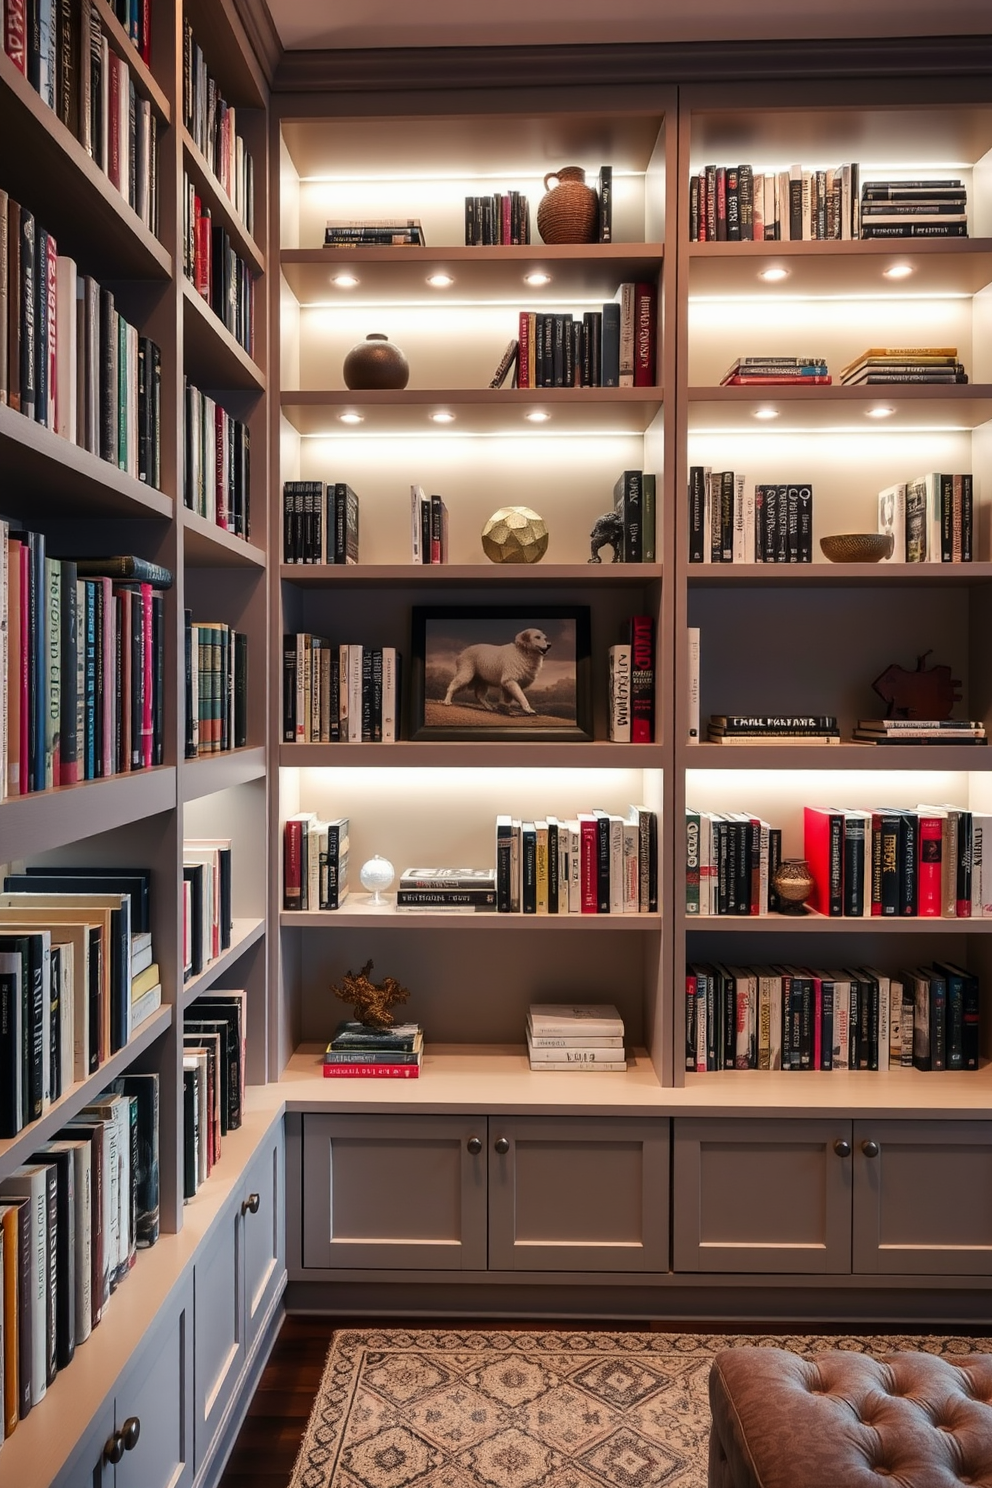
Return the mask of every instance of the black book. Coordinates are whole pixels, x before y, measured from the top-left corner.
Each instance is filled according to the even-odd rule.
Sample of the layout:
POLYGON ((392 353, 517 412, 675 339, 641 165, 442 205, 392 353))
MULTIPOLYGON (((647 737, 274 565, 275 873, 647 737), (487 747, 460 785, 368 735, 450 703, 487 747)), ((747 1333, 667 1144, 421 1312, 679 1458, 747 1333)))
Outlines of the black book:
POLYGON ((111 1089, 130 1098, 134 1101, 136 1142, 132 1146, 131 1176, 135 1215, 134 1233, 137 1248, 148 1248, 159 1239, 160 1215, 159 1132, 159 1074, 154 1072, 127 1075, 113 1082, 111 1089))
POLYGON ((956 965, 944 963, 938 968, 947 980, 947 1069, 977 1070, 979 1066, 980 1000, 979 982, 974 974, 956 965))
POLYGON ((688 559, 690 563, 701 563, 705 561, 705 548, 707 536, 706 527, 705 472, 703 466, 691 466, 689 472, 689 548, 688 559))
POLYGON ((296 738, 296 692, 297 670, 297 638, 295 634, 285 634, 283 640, 283 743, 293 743, 296 738))
POLYGON ((728 872, 728 845, 727 840, 729 824, 722 818, 712 823, 712 851, 716 868, 717 900, 717 915, 726 915, 729 911, 728 872))
POLYGON ((720 487, 720 555, 723 562, 731 562, 733 558, 733 541, 735 486, 735 476, 733 471, 724 471, 719 475, 720 487))
POLYGON ((902 816, 900 812, 884 810, 872 814, 872 907, 878 904, 881 917, 893 917, 899 914, 900 896, 900 844, 902 828, 902 816))
POLYGON ((791 176, 789 183, 789 238, 793 241, 801 241, 803 237, 803 227, 802 198, 803 184, 801 176, 791 176))
POLYGON ((202 883, 204 868, 202 864, 189 864, 183 866, 183 879, 191 884, 190 905, 191 964, 190 976, 197 976, 203 969, 202 883))
POLYGON ((247 742, 248 665, 248 638, 245 633, 235 632, 233 637, 234 645, 234 731, 233 748, 243 748, 247 742))
POLYGON ((232 1130, 239 1128, 242 1123, 244 1080, 244 994, 212 992, 194 1000, 189 1010, 190 1017, 211 1019, 225 1023, 228 1031, 228 1053, 231 1075, 230 1115, 229 1123, 232 1130))
POLYGON ((834 1016, 834 1003, 835 989, 834 982, 828 978, 821 978, 821 1047, 819 1069, 826 1071, 832 1070, 832 1063, 834 1016))
POLYGON ((768 896, 768 912, 779 912, 781 908, 779 897, 773 886, 774 876, 781 863, 781 829, 772 827, 769 831, 769 854, 768 877, 769 881, 768 896))
POLYGON ((334 527, 333 560, 334 564, 357 564, 359 549, 359 504, 357 495, 347 483, 337 483, 334 488, 334 527))
POLYGON ((233 1086, 235 1076, 229 1046, 230 1031, 225 1019, 197 1015, 191 1009, 184 1018, 184 1032, 183 1039, 185 1048, 204 1047, 208 1050, 208 1064, 213 1065, 214 1059, 210 1056, 219 1054, 214 1074, 219 1086, 220 1135, 227 1135, 229 1128, 233 1086))
POLYGON ((609 813, 601 810, 594 810, 597 826, 597 855, 596 870, 597 892, 597 913, 608 914, 610 910, 611 862, 611 826, 609 813))
POLYGON ((199 1070, 194 1068, 183 1068, 183 1199, 188 1200, 196 1195, 198 1183, 199 1117, 199 1070))
MULTIPOLYGON (((194 734, 194 719, 196 715, 196 703, 193 697, 192 640, 192 611, 184 608, 184 750, 186 758, 195 758, 197 754, 197 747, 194 734)), ((292 697, 295 705, 295 686, 292 697)))
POLYGON ((88 894, 130 894, 131 933, 137 935, 151 930, 151 870, 122 868, 39 865, 29 865, 23 875, 8 875, 4 881, 5 892, 88 894))
POLYGON ((599 211, 598 234, 600 243, 608 243, 613 241, 612 217, 612 165, 601 165, 599 173, 599 211))
POLYGON ((958 851, 956 881, 956 896, 958 915, 963 917, 970 916, 972 885, 972 842, 973 834, 972 813, 963 811, 958 814, 958 851))
POLYGON ((918 914, 918 870, 919 848, 919 824, 917 814, 905 811, 902 815, 899 848, 899 915, 914 917, 918 914))
POLYGON ((50 1223, 53 1186, 55 1209, 54 1233, 50 1227, 49 1240, 50 1254, 54 1246, 54 1266, 50 1286, 54 1308, 55 1370, 66 1368, 73 1358, 76 1340, 75 1271, 75 1218, 73 1156, 70 1151, 55 1151, 45 1148, 33 1154, 28 1161, 50 1168, 48 1184, 50 1223))
POLYGON ((50 992, 45 980, 49 969, 50 943, 47 932, 24 931, 13 934, 0 934, 0 951, 21 955, 21 1013, 22 1047, 21 1051, 22 1097, 21 1126, 41 1117, 43 1104, 44 1019, 45 1001, 50 992))
POLYGON ((569 322, 569 344, 566 350, 566 386, 586 385, 583 381, 585 325, 572 317, 569 322))
POLYGON ((811 563, 813 558, 812 545, 812 532, 813 528, 812 507, 813 494, 811 484, 802 484, 797 487, 797 561, 801 563, 811 563))
POLYGON ((739 172, 737 167, 727 167, 725 177, 725 194, 727 227, 726 236, 728 241, 741 241, 741 230, 739 180, 739 172))
POLYGON ((721 1009, 721 1025, 720 1068, 734 1070, 736 1062, 737 981, 735 975, 725 966, 719 965, 716 969, 719 980, 719 1001, 721 1009))
POLYGON ((118 378, 118 320, 113 294, 102 287, 99 292, 100 301, 99 348, 99 412, 100 456, 114 465, 118 463, 118 424, 120 408, 118 378))
POLYGON ((25 1050, 22 990, 23 974, 23 958, 20 952, 0 949, 0 1054, 0 1138, 14 1138, 23 1127, 23 1063, 25 1050))
POLYGON ((552 368, 552 378, 551 385, 556 388, 566 387, 565 372, 565 321, 571 318, 561 314, 555 314, 550 317, 552 338, 551 356, 552 368))
POLYGON ((741 239, 747 241, 752 241, 754 237, 754 190, 753 169, 751 165, 743 164, 738 166, 741 239))
POLYGON ((20 412, 30 419, 36 418, 37 392, 37 298, 39 290, 37 279, 36 248, 36 227, 34 215, 22 206, 20 212, 20 301, 21 313, 20 336, 20 412))
POLYGON ((612 301, 604 304, 601 314, 601 349, 600 353, 601 375, 601 386, 606 387, 619 387, 620 339, 620 306, 618 302, 612 301))
POLYGON ((339 818, 327 823, 327 853, 321 855, 320 867, 321 877, 319 888, 319 905, 320 909, 335 910, 340 908, 348 892, 349 818, 339 818))
POLYGON ((858 813, 845 813, 843 825, 843 916, 860 917, 864 915, 864 896, 866 833, 867 820, 858 813))
POLYGON ((930 1068, 935 1071, 947 1069, 947 980, 937 966, 935 966, 925 973, 929 981, 930 1019, 930 1068))
POLYGON ((537 844, 535 823, 526 821, 521 823, 521 909, 524 914, 537 914, 537 844))
POLYGON ((549 816, 547 820, 548 840, 547 862, 548 866, 548 914, 559 914, 559 885, 560 863, 559 825, 556 818, 549 816))
POLYGON ((49 234, 45 228, 36 224, 35 245, 36 262, 35 273, 36 338, 35 419, 42 424, 47 424, 50 395, 49 341, 50 318, 54 311, 54 304, 50 301, 48 277, 49 234))

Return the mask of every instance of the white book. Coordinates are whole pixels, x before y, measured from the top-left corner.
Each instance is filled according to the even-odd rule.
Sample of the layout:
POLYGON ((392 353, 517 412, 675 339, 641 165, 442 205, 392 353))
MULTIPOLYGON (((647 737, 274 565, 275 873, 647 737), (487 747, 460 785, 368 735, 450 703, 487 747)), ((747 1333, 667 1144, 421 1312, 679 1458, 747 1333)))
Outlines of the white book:
POLYGON ((639 912, 639 891, 640 883, 639 860, 639 831, 637 823, 624 821, 622 827, 623 856, 622 861, 622 912, 626 914, 639 912))
POLYGON ((890 1050, 890 977, 871 967, 865 967, 866 973, 878 982, 878 1072, 885 1072, 889 1070, 890 1050))
POLYGON ((623 1022, 614 1004, 542 1004, 531 1004, 529 1011, 530 1022, 534 1032, 543 1035, 580 1033, 585 1036, 604 1034, 622 1037, 624 1032, 623 1022))
POLYGON ((556 1048, 535 1047, 528 1033, 527 1043, 531 1065, 550 1066, 564 1065, 570 1067, 578 1065, 613 1066, 620 1063, 623 1059, 622 1049, 587 1045, 583 1047, 572 1045, 556 1048))
POLYGON ((568 834, 568 913, 577 915, 581 910, 581 858, 579 822, 573 819, 565 823, 568 834))
POLYGON ((831 1055, 831 1069, 836 1072, 849 1070, 850 1039, 850 1003, 851 981, 845 972, 832 972, 825 975, 834 983, 833 1033, 831 1055))
POLYGON ((689 627, 687 631, 688 655, 687 681, 688 685, 688 743, 700 743, 700 627, 689 627))
POLYGON ((151 1015, 161 1007, 162 1001, 162 987, 160 981, 139 996, 132 999, 131 1008, 131 1021, 132 1031, 136 1031, 151 1015))
POLYGON ((745 498, 744 475, 735 474, 732 528, 732 562, 743 563, 753 560, 754 546, 752 521, 752 538, 750 550, 747 545, 745 527, 745 498))
POLYGON ((889 986, 889 1068, 898 1068, 901 1064, 903 1041, 903 984, 899 977, 891 977, 889 986))
POLYGON ((382 685, 382 743, 395 743, 398 736, 397 711, 397 654, 395 646, 382 647, 383 680, 382 685))
POLYGON ((749 563, 757 562, 756 507, 756 500, 755 487, 750 483, 742 493, 743 509, 744 556, 743 561, 749 563))
POLYGON ((348 648, 349 653, 348 672, 348 714, 347 743, 361 743, 362 717, 362 659, 363 649, 361 645, 351 644, 348 648))
POLYGON ((630 687, 631 681, 631 646, 619 644, 609 648, 608 656, 609 666, 609 699, 608 732, 610 741, 621 743, 631 743, 630 687))
POLYGON ((702 483, 703 501, 702 526, 703 540, 703 563, 708 564, 712 563, 712 513, 713 509, 712 492, 712 467, 703 467, 702 483))
POLYGON ((620 914, 624 913, 624 819, 617 815, 610 815, 610 914, 620 914))
POLYGON ((622 1049, 624 1045, 623 1037, 618 1035, 601 1035, 589 1037, 574 1034, 564 1035, 534 1035, 528 1020, 527 1031, 527 1042, 536 1051, 550 1051, 566 1049, 579 1050, 586 1049, 611 1050, 622 1049))
MULTIPOLYGON (((74 1029, 75 1009, 74 999, 75 987, 74 946, 70 943, 59 946, 59 1015, 60 1019, 59 1034, 59 1089, 63 1095, 69 1091, 74 1079, 75 1047, 75 1033, 74 1029)), ((57 945, 57 938, 53 933, 52 943, 57 945)))
POLYGON ((619 300, 620 305, 619 366, 619 387, 634 387, 634 356, 635 346, 634 323, 634 283, 627 282, 621 284, 614 298, 619 300))
POLYGON ((48 1212, 47 1203, 47 1168, 39 1164, 26 1164, 18 1167, 0 1182, 0 1199, 28 1198, 31 1206, 31 1244, 29 1262, 30 1294, 30 1315, 26 1321, 31 1337, 32 1406, 39 1404, 47 1392, 48 1335, 47 1320, 48 1212))
MULTIPOLYGON (((121 1275, 122 1253, 121 1214, 122 1159, 119 1120, 111 1103, 114 1097, 106 1097, 82 1109, 79 1119, 83 1121, 96 1121, 102 1125, 103 1156, 103 1226, 104 1264, 110 1291, 115 1290, 121 1275)), ((123 1256, 126 1263, 126 1241, 125 1237, 123 1256)))
POLYGON ((422 544, 421 514, 423 502, 427 499, 421 486, 412 484, 410 488, 411 512, 411 561, 415 564, 423 564, 425 560, 422 544))
POLYGON ((761 819, 758 824, 759 840, 759 916, 767 916, 770 881, 770 824, 761 819))
POLYGON ((802 241, 812 241, 814 237, 812 209, 812 172, 808 170, 801 170, 802 192, 802 241))
POLYGON ((713 825, 715 818, 714 813, 700 812, 699 861, 700 885, 700 915, 711 915, 715 913, 717 888, 716 881, 716 866, 713 859, 713 825))
POLYGON ((56 281, 56 414, 55 431, 75 444, 76 434, 77 317, 76 312, 77 286, 77 271, 74 259, 60 255, 57 260, 56 281))
POLYGON ((748 967, 732 966, 728 968, 735 981, 735 1069, 745 1070, 757 1067, 757 1004, 758 988, 757 977, 748 967))
POLYGON ((841 206, 840 235, 843 240, 850 240, 852 236, 852 193, 851 168, 850 164, 846 164, 841 167, 841 206))
POLYGON ((309 741, 310 702, 307 675, 307 660, 310 651, 309 636, 305 633, 296 633, 296 698, 295 721, 295 743, 305 743, 309 741))

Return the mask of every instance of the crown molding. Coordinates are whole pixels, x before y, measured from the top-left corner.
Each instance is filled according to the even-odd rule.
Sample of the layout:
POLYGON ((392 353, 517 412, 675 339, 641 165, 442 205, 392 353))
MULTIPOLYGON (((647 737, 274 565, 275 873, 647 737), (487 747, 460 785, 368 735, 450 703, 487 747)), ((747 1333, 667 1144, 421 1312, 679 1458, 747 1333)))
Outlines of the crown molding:
MULTIPOLYGON (((282 51, 272 85, 277 92, 431 91, 444 89, 530 87, 566 86, 669 85, 679 83, 849 79, 976 76, 992 74, 992 37, 987 35, 837 40, 555 46, 349 49, 282 51)), ((264 0, 237 0, 240 4, 264 5, 264 0)))
POLYGON ((283 48, 274 22, 265 0, 234 0, 234 7, 261 68, 271 89, 283 55, 283 48))

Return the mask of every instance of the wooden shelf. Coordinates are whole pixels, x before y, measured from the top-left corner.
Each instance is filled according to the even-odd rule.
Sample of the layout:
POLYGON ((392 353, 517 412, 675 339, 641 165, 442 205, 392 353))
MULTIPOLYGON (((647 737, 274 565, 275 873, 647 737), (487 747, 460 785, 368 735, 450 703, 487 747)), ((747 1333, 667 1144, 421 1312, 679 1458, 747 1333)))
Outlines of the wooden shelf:
POLYGON ((510 298, 522 311, 531 306, 537 311, 575 296, 612 300, 620 282, 656 281, 664 256, 663 244, 608 244, 571 245, 451 246, 443 247, 393 246, 346 248, 282 249, 280 263, 287 282, 301 304, 350 308, 357 304, 387 302, 399 297, 424 301, 424 308, 445 308, 445 300, 485 302, 510 298), (455 283, 441 291, 426 284, 428 274, 448 272, 455 283), (334 284, 334 274, 353 272, 360 282, 353 289, 343 289, 334 284), (538 271, 550 274, 550 282, 539 287, 526 284, 525 275, 538 271))
POLYGON ((661 768, 665 749, 659 742, 648 745, 617 744, 606 741, 574 742, 399 741, 394 744, 281 744, 279 750, 279 765, 283 768, 337 768, 358 767, 407 768, 411 767, 456 768, 613 768, 618 769, 661 768))
MULTIPOLYGON (((254 55, 246 45, 242 29, 234 23, 235 7, 223 4, 195 6, 188 11, 194 41, 203 51, 208 72, 216 79, 220 93, 227 103, 239 109, 262 109, 266 104, 267 87, 262 71, 254 55)), ((260 192, 265 188, 261 179, 257 184, 260 192)))
POLYGON ((167 519, 173 517, 172 499, 6 405, 0 405, 0 454, 4 475, 3 510, 31 521, 43 517, 147 517, 167 519))
POLYGON ((5 54, 0 54, 0 133, 17 147, 5 151, 4 187, 18 201, 35 213, 40 223, 55 235, 60 252, 73 256, 81 273, 91 274, 102 283, 119 278, 167 280, 173 267, 170 254, 148 229, 103 172, 5 54))
POLYGON ((127 32, 106 0, 92 0, 103 29, 113 50, 127 63, 136 87, 151 103, 161 122, 168 126, 171 120, 171 111, 167 97, 131 40, 127 32))
POLYGON ((263 777, 266 772, 265 746, 248 746, 241 748, 183 761, 180 770, 180 798, 185 803, 263 777))
POLYGON ((333 588, 342 583, 349 588, 368 586, 394 588, 493 585, 497 586, 518 585, 538 580, 541 586, 591 584, 597 587, 625 587, 661 580, 662 564, 628 564, 603 562, 599 565, 583 564, 494 564, 390 565, 384 564, 332 565, 282 564, 279 571, 281 580, 302 587, 333 588))
POLYGON ((440 909, 406 911, 397 909, 394 902, 379 907, 368 903, 364 893, 350 894, 343 909, 335 911, 282 912, 279 919, 283 928, 367 929, 372 919, 389 929, 406 928, 423 931, 474 927, 480 931, 490 930, 587 931, 657 932, 661 930, 662 918, 659 913, 629 914, 532 915, 498 913, 494 911, 450 912, 440 909))
POLYGON ((864 770, 985 771, 992 769, 992 750, 988 746, 928 745, 877 746, 847 742, 836 745, 777 745, 773 743, 742 746, 726 746, 715 743, 703 742, 685 746, 683 763, 686 769, 864 770))
POLYGON ((345 390, 285 391, 281 394, 282 411, 301 435, 338 436, 352 431, 338 422, 338 414, 347 411, 362 415, 362 435, 417 432, 437 435, 494 432, 518 436, 540 432, 598 434, 623 433, 642 434, 652 423, 662 408, 663 397, 661 388, 479 389, 408 389, 401 391, 349 393, 345 390), (430 412, 449 408, 455 411, 455 422, 443 427, 431 423, 430 412), (528 411, 549 410, 551 419, 539 427, 526 421, 528 411))
POLYGON ((176 807, 176 770, 172 765, 160 767, 8 798, 0 806, 0 836, 4 861, 10 862, 123 826, 176 807))
POLYGON ((698 931, 740 931, 779 934, 791 934, 794 930, 804 934, 882 933, 890 935, 905 934, 947 934, 992 933, 992 919, 928 917, 828 917, 811 910, 804 916, 773 914, 762 916, 683 916, 686 933, 698 931))
POLYGON ((781 413, 773 428, 765 424, 762 431, 773 434, 801 429, 828 432, 840 428, 865 430, 974 428, 992 419, 992 384, 934 386, 894 384, 868 387, 836 385, 807 388, 794 384, 762 387, 692 387, 688 388, 690 433, 756 431, 753 409, 758 406, 776 406, 781 413), (868 418, 865 409, 879 405, 891 406, 895 412, 881 421, 868 418))
POLYGON ((199 149, 186 127, 182 126, 181 133, 185 167, 194 178, 202 205, 210 209, 212 221, 226 229, 236 252, 248 262, 257 276, 265 272, 265 258, 238 212, 233 201, 199 149))
POLYGON ((870 295, 881 304, 907 295, 974 294, 992 283, 992 238, 973 239, 801 242, 688 243, 689 293, 694 298, 744 297, 771 303, 798 297, 870 295), (760 269, 778 265, 788 270, 788 279, 766 285, 758 276, 760 269), (902 280, 885 279, 884 270, 894 263, 911 264, 914 272, 902 280))
POLYGON ((182 276, 184 367, 192 382, 203 391, 225 388, 248 390, 259 393, 265 390, 266 380, 263 371, 230 332, 187 278, 182 276))
POLYGON ((161 1006, 143 1022, 123 1049, 111 1055, 95 1073, 76 1083, 37 1120, 29 1124, 14 1138, 0 1139, 0 1164, 5 1172, 28 1160, 31 1154, 46 1142, 90 1100, 106 1088, 110 1081, 126 1071, 138 1055, 165 1032, 173 1022, 172 1006, 161 1006))
POLYGON ((230 946, 218 957, 210 962, 203 971, 184 984, 179 1004, 184 1011, 194 999, 207 991, 239 958, 247 950, 265 935, 265 921, 261 918, 237 918, 233 923, 230 946))
POLYGON ((267 560, 264 550, 187 508, 182 507, 183 555, 188 566, 201 568, 265 568, 267 560))
POLYGON ((838 585, 845 588, 860 587, 972 586, 992 582, 992 562, 976 562, 967 564, 907 563, 830 563, 826 561, 815 561, 811 564, 688 564, 686 570, 688 583, 693 586, 741 585, 745 587, 827 585, 838 585))

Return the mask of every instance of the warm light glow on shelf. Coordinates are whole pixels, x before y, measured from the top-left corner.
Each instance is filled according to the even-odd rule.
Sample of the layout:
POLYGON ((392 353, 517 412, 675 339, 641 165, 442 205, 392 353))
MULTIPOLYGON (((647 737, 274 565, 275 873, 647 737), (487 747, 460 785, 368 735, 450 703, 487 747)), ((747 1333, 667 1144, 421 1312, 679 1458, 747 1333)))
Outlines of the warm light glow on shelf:
MULTIPOLYGON (((834 293, 830 294, 793 294, 776 296, 774 304, 778 306, 794 304, 840 303, 858 304, 863 303, 878 304, 877 294, 872 293, 834 293)), ((951 291, 945 292, 929 291, 895 294, 884 297, 886 305, 901 302, 928 302, 970 300, 973 295, 964 291, 951 291)), ((755 296, 751 294, 729 294, 725 295, 688 295, 688 304, 697 305, 755 304, 755 296)), ((760 303, 767 306, 771 301, 761 299, 760 303)))
POLYGON ((428 276, 426 281, 431 287, 438 288, 449 288, 454 282, 453 277, 445 273, 439 272, 428 276))
POLYGON ((781 281, 789 276, 790 270, 780 266, 773 266, 760 271, 757 277, 765 282, 772 283, 781 281))
POLYGON ((358 286, 360 280, 353 275, 346 273, 343 273, 333 276, 332 282, 338 287, 344 289, 350 289, 358 286))
POLYGON ((524 276, 524 282, 533 287, 541 287, 551 282, 552 276, 546 272, 538 271, 534 271, 524 276))
POLYGON ((894 264, 883 270, 883 276, 892 280, 897 280, 909 277, 915 272, 915 266, 907 263, 894 264))
MULTIPOLYGON (((523 181, 543 181, 544 170, 535 170, 530 166, 520 169, 511 166, 497 172, 478 171, 474 170, 441 172, 390 172, 377 175, 365 172, 358 174, 323 173, 299 176, 300 184, 376 184, 414 182, 465 182, 489 180, 499 180, 505 184, 508 179, 523 181)), ((613 179, 643 179, 647 172, 621 168, 613 166, 613 179)), ((587 174, 595 175, 596 167, 586 166, 587 174)))
POLYGON ((780 415, 779 409, 772 407, 761 407, 753 411, 752 417, 759 420, 772 420, 778 418, 780 415))
POLYGON ((529 421, 535 423, 542 423, 548 421, 551 416, 548 412, 541 410, 533 410, 525 414, 525 418, 529 421))
POLYGON ((351 411, 349 412, 344 412, 338 415, 339 421, 346 424, 353 425, 363 423, 364 417, 356 412, 351 411))
POLYGON ((890 405, 877 405, 864 411, 866 416, 875 419, 882 419, 892 416, 896 411, 894 407, 890 405))
POLYGON ((433 422, 440 424, 448 424, 454 422, 455 418, 454 414, 447 410, 439 410, 430 414, 429 417, 433 422))

